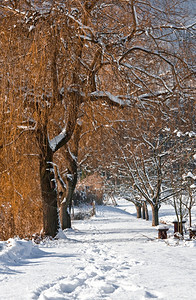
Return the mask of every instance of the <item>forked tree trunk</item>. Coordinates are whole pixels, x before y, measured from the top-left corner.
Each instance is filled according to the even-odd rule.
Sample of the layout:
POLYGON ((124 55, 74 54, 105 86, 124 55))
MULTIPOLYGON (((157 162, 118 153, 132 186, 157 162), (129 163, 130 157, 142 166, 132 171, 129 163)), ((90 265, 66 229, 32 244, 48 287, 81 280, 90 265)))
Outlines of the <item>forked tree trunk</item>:
POLYGON ((152 205, 154 204, 151 205, 152 211, 152 226, 156 226, 159 225, 159 220, 158 213, 159 209, 157 205, 152 205))
POLYGON ((77 123, 73 136, 72 145, 72 156, 70 150, 67 146, 66 149, 65 154, 65 158, 67 165, 68 173, 66 183, 66 197, 65 202, 62 203, 60 210, 60 218, 62 229, 71 228, 71 210, 73 195, 77 182, 77 164, 78 148, 80 137, 81 132, 81 128, 82 128, 80 123, 77 123))

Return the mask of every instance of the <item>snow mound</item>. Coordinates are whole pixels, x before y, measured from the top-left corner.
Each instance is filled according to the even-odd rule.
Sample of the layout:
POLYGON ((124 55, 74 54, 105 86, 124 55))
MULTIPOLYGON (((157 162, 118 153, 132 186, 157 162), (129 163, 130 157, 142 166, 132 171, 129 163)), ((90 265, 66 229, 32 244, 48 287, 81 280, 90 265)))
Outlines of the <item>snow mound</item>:
POLYGON ((169 226, 168 226, 164 224, 159 224, 161 225, 157 226, 157 230, 169 230, 169 226))
POLYGON ((32 241, 23 240, 18 238, 10 238, 5 242, 1 242, 0 247, 0 263, 7 262, 16 262, 21 260, 25 258, 32 257, 39 255, 39 254, 43 252, 35 245, 34 245, 32 241))
POLYGON ((59 229, 59 230, 56 236, 56 239, 61 239, 66 240, 67 238, 65 234, 62 229, 59 229))
POLYGON ((187 241, 185 242, 185 246, 192 248, 196 248, 196 240, 190 240, 192 241, 187 241))

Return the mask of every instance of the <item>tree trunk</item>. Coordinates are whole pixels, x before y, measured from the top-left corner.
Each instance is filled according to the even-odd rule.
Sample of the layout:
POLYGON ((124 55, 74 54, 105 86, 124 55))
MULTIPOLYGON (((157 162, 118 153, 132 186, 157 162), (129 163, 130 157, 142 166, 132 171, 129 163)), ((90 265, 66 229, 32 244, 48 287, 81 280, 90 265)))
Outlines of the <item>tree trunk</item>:
POLYGON ((66 203, 62 203, 64 204, 61 204, 60 211, 60 218, 61 226, 63 230, 67 228, 71 228, 71 219, 70 214, 67 210, 67 206, 66 203))
POLYGON ((144 205, 145 214, 145 218, 148 222, 149 218, 148 207, 146 202, 144 202, 143 206, 144 205))
POLYGON ((191 212, 191 208, 188 209, 189 219, 189 227, 193 226, 192 225, 192 219, 191 212))
POLYGON ((67 185, 66 195, 66 199, 63 200, 65 201, 61 203, 60 212, 60 219, 61 225, 63 230, 67 228, 71 228, 71 219, 70 215, 72 202, 73 195, 77 181, 77 174, 76 172, 73 176, 73 178, 68 178, 66 183, 67 185))
POLYGON ((136 204, 135 206, 136 208, 137 214, 137 218, 141 218, 141 205, 136 204))
POLYGON ((145 219, 146 218, 145 211, 145 207, 143 202, 142 209, 142 218, 145 219))
POLYGON ((47 155, 44 159, 40 157, 40 175, 41 191, 42 195, 43 211, 43 230, 44 234, 50 236, 54 237, 57 233, 59 228, 59 223, 57 205, 57 192, 55 179, 53 166, 51 162, 52 162, 53 157, 52 150, 51 153, 47 153, 47 155))
POLYGON ((43 208, 43 234, 54 237, 57 233, 59 228, 59 223, 57 203, 57 190, 54 170, 53 165, 53 153, 50 147, 48 138, 47 133, 47 122, 43 125, 39 125, 37 132, 37 140, 39 145, 40 151, 39 161, 40 165, 40 181, 42 198, 43 208))
POLYGON ((72 202, 73 195, 77 182, 77 165, 78 147, 80 138, 81 130, 82 127, 80 123, 77 123, 73 136, 72 145, 72 153, 71 155, 71 151, 68 146, 66 146, 65 157, 66 162, 68 171, 66 183, 66 200, 64 199, 61 206, 60 211, 60 217, 62 229, 71 228, 71 217, 70 217, 72 202))
POLYGON ((151 205, 152 209, 152 226, 156 226, 159 225, 159 220, 158 213, 159 209, 157 205, 151 205))

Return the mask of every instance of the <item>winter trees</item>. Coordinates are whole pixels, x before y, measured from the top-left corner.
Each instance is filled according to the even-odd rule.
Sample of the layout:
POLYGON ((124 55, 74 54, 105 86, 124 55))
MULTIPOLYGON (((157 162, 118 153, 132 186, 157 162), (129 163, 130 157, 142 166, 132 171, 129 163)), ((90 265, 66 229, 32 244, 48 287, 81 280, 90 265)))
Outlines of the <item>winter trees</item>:
POLYGON ((174 207, 176 214, 177 221, 180 227, 179 232, 183 233, 182 232, 182 223, 187 216, 189 220, 189 226, 192 227, 191 214, 192 208, 195 204, 195 164, 194 160, 195 144, 195 133, 192 131, 187 131, 183 133, 180 131, 175 131, 175 135, 173 138, 173 153, 169 156, 168 160, 169 160, 170 173, 168 177, 168 181, 170 182, 172 188, 176 193, 174 198, 169 201, 174 207))
MULTIPOLYGON (((129 1, 59 1, 10 1, 0 4, 2 22, 1 31, 1 44, 6 35, 10 51, 1 54, 1 66, 5 69, 3 64, 4 58, 8 56, 7 68, 13 67, 16 71, 12 81, 17 98, 22 108, 21 113, 21 121, 26 123, 26 130, 32 129, 36 143, 36 152, 39 156, 39 167, 40 185, 43 207, 43 225, 45 234, 55 236, 59 226, 57 206, 57 188, 55 180, 54 163, 58 152, 64 148, 68 151, 68 145, 74 133, 78 119, 83 117, 89 109, 93 110, 98 107, 98 114, 104 114, 105 104, 117 107, 128 106, 131 117, 133 110, 137 112, 137 117, 149 120, 155 108, 159 109, 166 119, 165 105, 169 105, 173 101, 174 97, 178 97, 186 86, 186 77, 190 80, 193 73, 191 63, 186 61, 184 53, 178 44, 179 36, 185 29, 191 36, 193 25, 186 22, 185 10, 180 11, 180 4, 175 1, 167 1, 166 5, 161 1, 147 1, 143 2, 135 0, 129 1)), ((72 189, 74 175, 67 187, 72 189)), ((3 78, 8 78, 8 73, 4 72, 3 78)), ((4 96, 11 97, 6 91, 4 96)))
MULTIPOLYGON (((128 157, 125 151, 123 151, 124 159, 128 169, 128 173, 130 174, 133 187, 137 192, 146 202, 150 204, 152 211, 152 225, 156 227, 159 223, 158 214, 162 202, 173 195, 173 191, 170 186, 166 184, 168 174, 167 173, 167 157, 169 150, 166 151, 168 137, 161 137, 161 133, 158 132, 157 136, 150 137, 146 134, 142 134, 142 141, 138 143, 136 151, 130 151, 128 148, 128 157)), ((157 133, 156 131, 153 133, 157 133)))

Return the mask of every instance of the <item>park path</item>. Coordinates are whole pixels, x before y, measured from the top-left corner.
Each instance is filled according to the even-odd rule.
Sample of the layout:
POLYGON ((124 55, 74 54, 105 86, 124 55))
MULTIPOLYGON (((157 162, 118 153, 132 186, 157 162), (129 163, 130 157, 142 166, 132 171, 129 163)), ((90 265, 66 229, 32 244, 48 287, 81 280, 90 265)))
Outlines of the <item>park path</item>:
POLYGON ((39 246, 39 251, 28 257, 17 261, 10 260, 9 264, 3 266, 3 271, 0 278, 0 299, 26 300, 30 299, 83 300, 113 299, 124 300, 137 300, 154 298, 159 299, 189 299, 194 290, 195 274, 194 256, 193 254, 194 248, 169 246, 163 241, 157 240, 157 230, 151 226, 150 222, 136 219, 134 207, 123 203, 116 207, 106 206, 98 207, 96 216, 91 219, 73 222, 73 229, 65 231, 65 236, 58 240, 48 241, 39 246), (190 252, 189 258, 186 251, 190 252), (186 290, 189 285, 190 289, 186 290))

